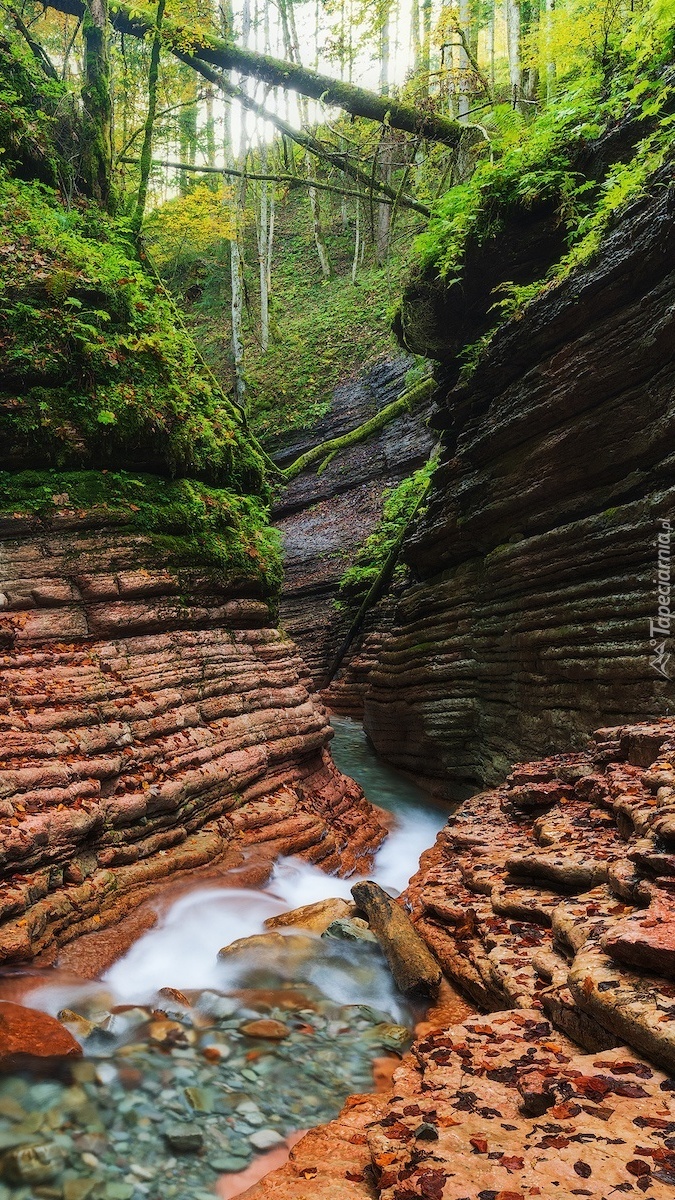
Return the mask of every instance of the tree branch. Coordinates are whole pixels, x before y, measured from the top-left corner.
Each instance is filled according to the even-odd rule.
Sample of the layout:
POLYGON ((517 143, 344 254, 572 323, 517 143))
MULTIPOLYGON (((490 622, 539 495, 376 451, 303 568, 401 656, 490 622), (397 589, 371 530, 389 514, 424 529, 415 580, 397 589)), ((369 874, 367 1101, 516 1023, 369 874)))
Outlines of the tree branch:
MULTIPOLYGON (((316 156, 329 162, 367 188, 371 188, 371 179, 368 173, 351 163, 347 155, 331 149, 307 132, 298 130, 256 101, 240 88, 230 83, 204 63, 177 50, 174 55, 197 71, 226 94, 238 100, 242 105, 262 119, 269 122, 283 134, 316 156)), ((410 197, 404 196, 399 199, 400 206, 419 212, 427 218, 431 215, 430 210, 424 205, 410 197)), ((393 200, 397 197, 396 191, 383 181, 378 181, 378 190, 393 200)))
POLYGON ((316 462, 322 460, 318 474, 323 470, 338 452, 367 439, 399 416, 431 395, 437 386, 435 379, 428 377, 405 391, 394 401, 382 409, 366 422, 345 434, 327 441, 308 450, 283 470, 284 480, 290 481, 316 462))
MULTIPOLYGON (((272 182, 286 185, 291 189, 299 187, 310 187, 338 194, 342 196, 364 200, 369 198, 363 193, 344 189, 339 185, 291 174, 281 175, 253 173, 230 168, 189 164, 168 160, 153 159, 151 165, 189 172, 218 175, 241 178, 255 182, 272 182)), ((130 165, 140 165, 140 159, 122 155, 116 161, 130 165)), ((387 196, 375 196, 377 202, 394 206, 397 201, 387 196)))

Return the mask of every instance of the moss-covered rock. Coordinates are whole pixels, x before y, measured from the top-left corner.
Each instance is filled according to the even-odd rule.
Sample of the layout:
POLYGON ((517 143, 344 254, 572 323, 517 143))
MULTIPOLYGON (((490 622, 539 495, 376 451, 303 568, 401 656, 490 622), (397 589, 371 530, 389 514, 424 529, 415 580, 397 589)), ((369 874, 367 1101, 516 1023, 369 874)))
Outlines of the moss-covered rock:
POLYGON ((176 475, 188 475, 245 492, 264 491, 263 461, 246 430, 239 412, 203 366, 192 341, 178 321, 171 302, 132 256, 123 230, 88 202, 66 210, 57 193, 41 184, 19 181, 0 169, 0 257, 3 267, 0 289, 0 466, 11 469, 28 466, 132 468, 176 475))
POLYGON ((266 506, 259 497, 239 495, 230 489, 215 488, 189 480, 169 480, 146 474, 134 474, 124 471, 82 471, 26 470, 18 472, 0 471, 0 526, 13 524, 12 518, 26 514, 33 520, 36 532, 63 523, 64 518, 86 515, 88 525, 149 534, 156 551, 157 562, 168 568, 205 568, 224 591, 273 598, 281 584, 281 558, 278 535, 268 524, 266 506))

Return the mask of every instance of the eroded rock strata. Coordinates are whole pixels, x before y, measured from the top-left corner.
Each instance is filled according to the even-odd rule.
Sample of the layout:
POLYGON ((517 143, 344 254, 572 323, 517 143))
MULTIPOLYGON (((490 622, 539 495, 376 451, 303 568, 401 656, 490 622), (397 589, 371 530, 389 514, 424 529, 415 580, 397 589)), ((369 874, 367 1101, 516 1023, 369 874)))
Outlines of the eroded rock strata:
POLYGON ((495 335, 468 384, 448 388, 432 421, 442 432, 445 450, 432 484, 427 512, 407 542, 403 554, 417 581, 399 601, 394 628, 355 657, 352 678, 343 673, 341 691, 365 695, 365 726, 377 750, 397 766, 427 780, 440 794, 462 797, 469 788, 500 780, 515 760, 579 746, 598 722, 623 722, 665 712, 670 682, 652 666, 648 622, 657 615, 657 535, 673 514, 673 469, 675 317, 672 301, 675 278, 672 167, 663 169, 649 196, 634 204, 604 241, 602 256, 546 291, 495 335))
POLYGON ((324 711, 308 690, 308 677, 292 642, 275 627, 269 606, 252 577, 221 574, 206 562, 177 568, 163 539, 129 529, 123 514, 67 506, 49 515, 8 514, 2 522, 0 644, 0 961, 21 961, 114 921, 147 896, 149 887, 182 871, 241 865, 253 852, 270 862, 279 853, 299 853, 331 870, 347 872, 363 866, 385 833, 359 788, 336 770, 326 749, 332 734, 324 711))
POLYGON ((247 1194, 251 1200, 369 1197, 392 1200, 525 1200, 528 1196, 603 1197, 625 1194, 669 1197, 675 1184, 675 1066, 673 942, 675 923, 675 720, 665 719, 656 723, 600 729, 585 751, 516 765, 503 787, 474 796, 459 807, 424 858, 404 897, 417 927, 437 955, 447 977, 490 1016, 481 1015, 441 1028, 423 1027, 411 1053, 396 1072, 390 1097, 355 1096, 337 1121, 298 1143, 285 1167, 247 1194))
MULTIPOLYGON (((280 614, 283 626, 297 643, 316 686, 323 686, 330 663, 348 626, 351 614, 341 614, 335 607, 341 577, 352 562, 357 548, 373 530, 381 516, 384 493, 426 460, 435 438, 426 426, 427 408, 397 417, 376 436, 341 452, 319 475, 315 465, 298 476, 278 497, 273 516, 284 543, 285 567, 280 614)), ((405 386, 405 376, 413 362, 409 356, 378 362, 357 379, 345 383, 335 390, 329 413, 311 430, 275 451, 275 459, 284 467, 309 448, 355 429, 397 398, 405 386)))

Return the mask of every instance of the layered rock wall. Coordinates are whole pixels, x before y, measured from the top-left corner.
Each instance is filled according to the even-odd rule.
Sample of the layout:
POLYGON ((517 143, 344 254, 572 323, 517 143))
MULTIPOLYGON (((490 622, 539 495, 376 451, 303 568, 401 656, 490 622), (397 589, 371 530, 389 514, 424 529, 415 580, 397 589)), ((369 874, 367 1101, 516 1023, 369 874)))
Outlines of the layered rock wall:
MULTIPOLYGON (((285 570, 280 613, 282 625, 296 641, 317 687, 325 683, 327 670, 350 621, 335 608, 340 579, 353 560, 357 549, 379 522, 385 490, 397 484, 427 459, 435 438, 425 426, 426 410, 400 416, 373 438, 345 450, 318 475, 314 466, 301 474, 279 497, 272 516, 284 542, 285 570)), ((405 386, 405 376, 413 361, 408 356, 378 363, 358 378, 335 390, 330 412, 311 430, 274 454, 281 466, 287 465, 310 447, 353 430, 397 398, 405 386)))
POLYGON ((17 514, 3 517, 0 571, 0 961, 21 961, 115 920, 146 896, 151 886, 181 871, 240 865, 253 853, 271 862, 277 853, 300 853, 331 870, 349 871, 364 864, 384 833, 358 787, 336 771, 327 750, 331 734, 324 711, 309 691, 307 674, 292 642, 276 628, 270 610, 250 579, 235 584, 207 565, 176 569, 159 539, 113 522, 110 512, 65 508, 48 516, 17 514))
POLYGON ((658 616, 658 534, 667 538, 674 508, 675 358, 675 246, 672 167, 654 182, 651 195, 633 205, 604 243, 602 257, 545 292, 496 335, 469 383, 451 390, 432 421, 443 430, 446 451, 433 480, 427 512, 409 539, 403 555, 418 581, 400 600, 394 625, 369 666, 364 724, 377 750, 397 766, 426 779, 442 794, 460 796, 480 783, 499 780, 517 758, 578 746, 598 721, 619 722, 668 711, 669 679, 654 666, 649 623, 658 616))

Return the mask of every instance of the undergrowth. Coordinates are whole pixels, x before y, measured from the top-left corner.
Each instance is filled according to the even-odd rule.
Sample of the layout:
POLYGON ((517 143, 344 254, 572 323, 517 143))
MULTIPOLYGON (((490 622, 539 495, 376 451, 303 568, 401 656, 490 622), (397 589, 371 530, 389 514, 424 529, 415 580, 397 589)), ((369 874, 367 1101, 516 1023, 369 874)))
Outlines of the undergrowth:
POLYGON ((375 528, 356 551, 353 563, 344 573, 340 580, 337 607, 352 609, 358 607, 380 575, 390 553, 403 532, 427 488, 436 461, 432 457, 428 462, 396 486, 384 492, 382 514, 375 528))

